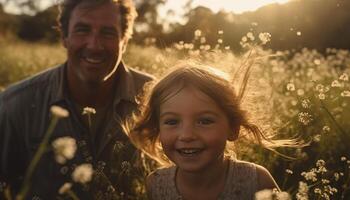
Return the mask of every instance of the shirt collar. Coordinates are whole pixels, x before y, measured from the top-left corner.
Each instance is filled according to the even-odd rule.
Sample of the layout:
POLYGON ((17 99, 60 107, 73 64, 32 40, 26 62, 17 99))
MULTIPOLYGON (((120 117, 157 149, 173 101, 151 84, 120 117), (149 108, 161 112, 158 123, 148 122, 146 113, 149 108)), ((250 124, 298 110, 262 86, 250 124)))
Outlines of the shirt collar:
MULTIPOLYGON (((128 101, 132 103, 137 103, 135 98, 137 94, 133 77, 132 73, 128 67, 122 62, 121 62, 118 67, 116 72, 118 76, 115 76, 116 80, 116 85, 114 93, 114 98, 113 105, 119 104, 120 100, 124 100, 128 101)), ((59 105, 69 100, 69 96, 68 87, 66 75, 67 67, 66 63, 57 67, 57 73, 53 73, 51 84, 52 100, 50 103, 52 105, 59 105)))

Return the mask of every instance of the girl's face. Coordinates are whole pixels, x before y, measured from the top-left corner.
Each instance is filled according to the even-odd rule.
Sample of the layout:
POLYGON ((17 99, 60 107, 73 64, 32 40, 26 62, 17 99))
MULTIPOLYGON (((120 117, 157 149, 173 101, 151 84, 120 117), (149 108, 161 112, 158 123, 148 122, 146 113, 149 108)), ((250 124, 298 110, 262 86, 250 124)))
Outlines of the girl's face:
POLYGON ((171 160, 178 166, 180 170, 191 172, 201 171, 224 166, 224 152, 227 140, 233 140, 234 134, 229 124, 228 119, 225 114, 211 98, 199 90, 192 87, 186 87, 170 98, 160 106, 159 134, 161 143, 165 153, 168 157, 171 160))

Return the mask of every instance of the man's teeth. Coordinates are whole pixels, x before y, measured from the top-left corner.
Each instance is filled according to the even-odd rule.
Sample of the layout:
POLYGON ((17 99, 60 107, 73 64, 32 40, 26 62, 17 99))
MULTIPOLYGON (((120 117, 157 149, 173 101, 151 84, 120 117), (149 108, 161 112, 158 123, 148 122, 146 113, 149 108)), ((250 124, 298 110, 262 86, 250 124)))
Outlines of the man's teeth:
POLYGON ((85 60, 90 63, 94 64, 98 64, 103 62, 103 59, 92 58, 86 57, 85 56, 85 60))

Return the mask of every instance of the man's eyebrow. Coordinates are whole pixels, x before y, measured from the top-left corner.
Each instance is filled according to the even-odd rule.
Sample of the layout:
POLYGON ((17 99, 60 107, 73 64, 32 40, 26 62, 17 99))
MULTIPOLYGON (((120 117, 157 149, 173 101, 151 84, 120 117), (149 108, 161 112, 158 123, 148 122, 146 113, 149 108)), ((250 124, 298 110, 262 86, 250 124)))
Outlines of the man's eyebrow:
POLYGON ((105 26, 101 29, 103 30, 112 31, 117 33, 118 32, 116 28, 112 26, 105 26))
POLYGON ((75 23, 73 27, 88 27, 88 24, 87 24, 83 22, 77 22, 76 25, 75 23))

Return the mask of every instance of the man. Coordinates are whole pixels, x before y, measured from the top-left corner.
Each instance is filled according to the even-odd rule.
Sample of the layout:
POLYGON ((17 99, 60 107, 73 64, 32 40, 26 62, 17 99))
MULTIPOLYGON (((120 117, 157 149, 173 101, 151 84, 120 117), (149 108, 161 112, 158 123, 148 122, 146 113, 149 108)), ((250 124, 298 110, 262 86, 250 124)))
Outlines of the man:
POLYGON ((79 165, 83 163, 92 163, 94 170, 94 177, 91 183, 82 185, 74 183, 71 190, 81 199, 134 199, 139 198, 137 192, 142 185, 141 181, 143 171, 136 152, 122 131, 120 124, 136 107, 135 97, 145 82, 151 80, 150 76, 127 67, 121 62, 122 56, 132 32, 133 21, 137 14, 131 0, 65 0, 62 4, 59 19, 59 25, 62 35, 63 44, 67 51, 67 62, 61 65, 19 83, 9 88, 0 95, 0 180, 8 183, 13 193, 17 193, 21 186, 26 170, 36 151, 50 123, 51 115, 49 111, 51 106, 56 105, 64 108, 70 112, 69 117, 59 121, 50 139, 50 143, 58 138, 66 136, 73 137, 77 144, 77 151, 73 159, 63 164, 56 163, 52 150, 44 154, 34 172, 31 180, 30 189, 25 199, 51 199, 64 198, 65 196, 57 193, 65 182, 72 183, 71 172, 79 165), (96 113, 82 114, 85 107, 93 107, 96 113))

